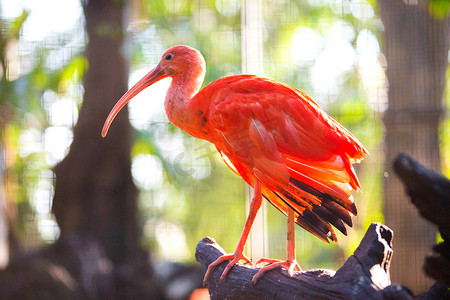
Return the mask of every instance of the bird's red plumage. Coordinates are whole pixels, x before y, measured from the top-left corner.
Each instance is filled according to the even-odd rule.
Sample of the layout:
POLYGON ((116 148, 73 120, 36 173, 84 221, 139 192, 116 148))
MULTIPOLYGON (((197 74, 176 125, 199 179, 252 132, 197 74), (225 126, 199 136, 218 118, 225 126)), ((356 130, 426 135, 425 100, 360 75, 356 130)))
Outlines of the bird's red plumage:
POLYGON ((196 136, 213 142, 221 154, 227 157, 239 175, 252 186, 255 177, 261 182, 263 193, 268 200, 281 211, 286 213, 286 204, 292 207, 300 217, 298 221, 300 225, 325 241, 327 236, 336 241, 333 230, 328 221, 344 232, 342 221, 351 225, 350 214, 356 214, 356 208, 351 198, 351 189, 360 190, 360 185, 350 163, 360 161, 367 151, 357 139, 339 123, 329 116, 312 100, 308 96, 296 89, 275 81, 250 75, 238 75, 218 79, 203 89, 191 100, 203 107, 207 107, 205 125, 207 134, 196 136), (316 209, 321 206, 326 208, 316 209))

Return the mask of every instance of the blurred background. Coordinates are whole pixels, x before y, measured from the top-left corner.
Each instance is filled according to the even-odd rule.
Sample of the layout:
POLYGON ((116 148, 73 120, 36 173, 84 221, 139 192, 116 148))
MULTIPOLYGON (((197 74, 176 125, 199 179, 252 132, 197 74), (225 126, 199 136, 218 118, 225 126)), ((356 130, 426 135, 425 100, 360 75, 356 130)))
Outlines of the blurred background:
MULTIPOLYGON (((450 176, 450 119, 446 110, 450 101, 446 71, 449 59, 449 3, 445 1, 399 0, 271 0, 136 0, 130 1, 96 0, 0 0, 0 123, 0 265, 3 269, 15 258, 50 249, 64 238, 85 233, 98 240, 113 268, 133 264, 129 261, 148 254, 153 265, 161 261, 195 266, 195 246, 204 236, 211 236, 228 252, 234 251, 246 219, 246 200, 252 195, 242 180, 224 165, 212 144, 192 138, 169 123, 164 113, 163 101, 171 79, 166 79, 142 92, 128 105, 129 121, 126 110, 119 115, 106 139, 100 137, 101 126, 113 105, 127 89, 157 64, 165 49, 176 44, 190 45, 201 51, 206 60, 207 70, 204 85, 226 75, 252 73, 282 81, 305 92, 360 140, 371 153, 356 168, 364 192, 354 194, 359 213, 347 237, 340 235, 338 245, 327 245, 297 226, 296 233, 297 259, 303 269, 321 268, 338 269, 358 245, 371 221, 384 223, 394 230, 394 257, 391 269, 392 281, 406 285, 416 293, 428 288, 432 282, 420 271, 424 256, 439 237, 435 228, 423 221, 411 206, 391 168, 391 162, 398 152, 408 152, 428 167, 450 176)), ((286 252, 286 218, 269 204, 265 205, 248 247, 251 254, 283 259, 286 252)))

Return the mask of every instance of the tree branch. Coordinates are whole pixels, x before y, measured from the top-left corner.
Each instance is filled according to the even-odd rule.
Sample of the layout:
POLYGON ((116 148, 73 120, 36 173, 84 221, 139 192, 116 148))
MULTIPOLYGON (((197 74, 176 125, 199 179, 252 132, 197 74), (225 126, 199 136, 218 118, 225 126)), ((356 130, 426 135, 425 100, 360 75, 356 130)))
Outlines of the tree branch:
POLYGON ((423 166, 411 157, 404 153, 400 153, 394 161, 394 168, 397 174, 400 178, 405 186, 408 194, 411 198, 412 203, 418 208, 421 215, 432 222, 447 229, 450 228, 450 220, 449 216, 450 206, 450 180, 439 174, 423 166))
POLYGON ((449 215, 450 209, 450 180, 446 178, 442 175, 424 167, 411 157, 401 152, 394 161, 394 168, 397 174, 401 179, 412 202, 418 209, 422 216, 437 225, 444 241, 432 248, 438 255, 426 256, 424 267, 425 273, 436 280, 445 287, 450 288, 450 219, 449 215))
MULTIPOLYGON (((389 267, 392 254, 392 248, 391 244, 393 233, 387 226, 377 223, 372 223, 361 242, 359 246, 338 271, 326 270, 313 270, 298 272, 291 278, 286 271, 278 268, 264 274, 254 286, 252 282, 252 277, 260 268, 241 265, 235 265, 222 283, 217 283, 226 265, 224 262, 215 268, 209 277, 207 286, 210 293, 211 299, 333 299, 382 299, 386 297, 393 297, 397 299, 412 299, 412 295, 404 287, 397 285, 390 285, 389 267)), ((206 237, 197 244, 196 257, 206 271, 209 265, 220 256, 224 254, 224 250, 211 238, 206 237)))

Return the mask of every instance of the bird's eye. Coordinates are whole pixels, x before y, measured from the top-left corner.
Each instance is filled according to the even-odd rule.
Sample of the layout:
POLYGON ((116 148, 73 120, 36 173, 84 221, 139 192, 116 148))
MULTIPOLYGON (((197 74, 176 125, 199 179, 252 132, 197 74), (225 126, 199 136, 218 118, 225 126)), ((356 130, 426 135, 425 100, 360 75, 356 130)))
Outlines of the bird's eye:
POLYGON ((174 57, 173 56, 172 54, 168 54, 165 56, 165 60, 170 60, 174 57))

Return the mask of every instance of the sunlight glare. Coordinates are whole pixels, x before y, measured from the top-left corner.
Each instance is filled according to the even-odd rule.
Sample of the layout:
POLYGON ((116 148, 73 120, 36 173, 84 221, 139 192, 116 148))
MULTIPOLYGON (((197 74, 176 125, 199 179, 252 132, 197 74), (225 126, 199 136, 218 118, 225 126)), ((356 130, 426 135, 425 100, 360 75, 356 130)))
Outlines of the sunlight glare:
POLYGON ((41 139, 41 134, 39 130, 32 128, 29 129, 23 129, 19 137, 19 145, 18 149, 20 157, 24 158, 33 153, 41 152, 42 148, 41 139))
POLYGON ((292 38, 291 55, 295 61, 301 64, 307 64, 314 60, 315 57, 320 50, 323 45, 323 38, 314 30, 308 27, 300 26, 294 32, 292 38))
POLYGON ((71 143, 73 139, 73 135, 72 131, 68 128, 64 126, 51 126, 46 129, 43 135, 44 144, 44 148, 46 152, 45 159, 48 164, 52 166, 54 165, 64 158, 68 152, 71 143))
POLYGON ((72 100, 68 98, 61 98, 53 103, 50 108, 49 113, 49 121, 51 125, 56 126, 63 126, 72 127, 76 123, 78 116, 78 108, 72 100))
POLYGON ((54 192, 52 183, 47 180, 40 180, 38 181, 36 190, 34 194, 34 207, 37 213, 43 215, 51 213, 52 200, 54 192))
POLYGON ((43 240, 47 241, 48 242, 53 242, 59 237, 60 231, 60 230, 56 222, 53 217, 49 217, 51 218, 45 218, 37 220, 38 230, 43 240))
POLYGON ((341 35, 332 34, 336 29, 332 27, 327 37, 324 49, 321 53, 317 55, 316 61, 311 71, 311 78, 312 84, 319 99, 326 99, 328 96, 337 95, 338 89, 338 79, 345 73, 351 70, 355 61, 355 52, 350 42, 346 39, 342 39, 341 35))
POLYGON ((169 222, 165 221, 161 221, 156 225, 155 230, 155 236, 159 246, 161 250, 160 252, 160 256, 171 261, 182 261, 188 258, 189 252, 186 241, 186 237, 184 232, 181 227, 169 222))
POLYGON ((154 156, 146 154, 139 154, 133 159, 132 166, 132 173, 133 179, 135 183, 139 188, 148 190, 153 189, 158 189, 162 185, 163 181, 162 165, 158 158, 154 156))
MULTIPOLYGON (((61 33, 66 31, 73 27, 73 26, 77 21, 82 20, 82 10, 80 1, 39 0, 41 1, 29 0, 16 1, 21 3, 23 8, 31 12, 24 27, 23 37, 28 40, 39 41, 53 33, 61 33)), ((9 2, 16 2, 14 1, 6 1, 9 2)))
POLYGON ((352 0, 351 5, 351 10, 353 15, 357 18, 363 20, 370 19, 374 17, 374 11, 370 3, 364 0, 352 0))
POLYGON ((388 105, 387 84, 386 76, 379 60, 381 54, 380 50, 380 46, 376 37, 371 31, 364 29, 359 33, 356 44, 356 50, 358 57, 358 69, 361 79, 361 83, 365 86, 364 90, 366 91, 369 105, 376 111, 381 112, 385 111, 388 105))

